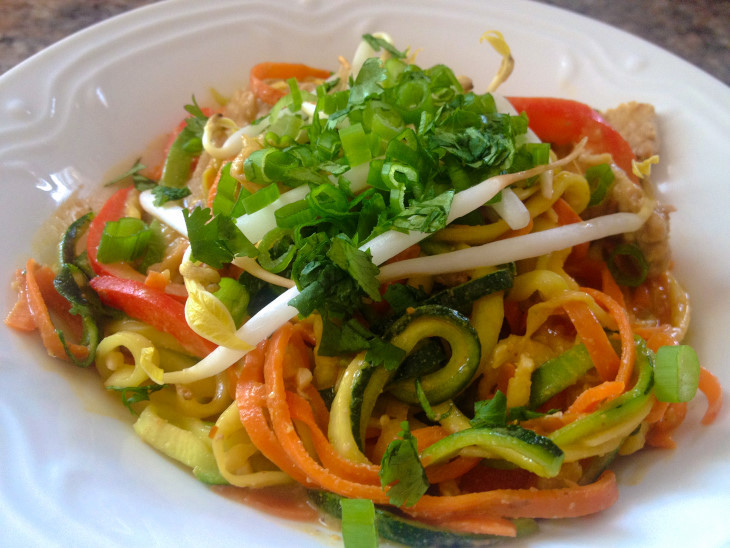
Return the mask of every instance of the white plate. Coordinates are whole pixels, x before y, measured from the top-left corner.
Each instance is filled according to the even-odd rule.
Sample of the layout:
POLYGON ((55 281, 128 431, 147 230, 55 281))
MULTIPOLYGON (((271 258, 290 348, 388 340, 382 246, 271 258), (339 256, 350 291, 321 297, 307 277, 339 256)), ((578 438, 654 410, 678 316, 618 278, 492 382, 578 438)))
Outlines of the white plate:
MULTIPOLYGON (((434 0, 324 2, 315 0, 181 1, 158 3, 99 24, 61 42, 0 77, 0 180, 6 193, 0 207, 3 267, 0 283, 7 289, 13 269, 49 242, 31 243, 40 226, 71 190, 91 187, 107 179, 112 170, 129 165, 150 141, 168 129, 183 115, 182 107, 194 93, 201 102, 208 100, 210 86, 225 93, 246 82, 248 67, 260 60, 298 61, 333 68, 338 54, 349 56, 362 33, 383 30, 393 34, 399 45, 420 48, 419 61, 423 66, 442 62, 474 77, 477 89, 486 87, 499 63, 495 53, 478 39, 486 29, 502 30, 516 57, 516 71, 501 91, 508 94, 561 96, 580 99, 602 109, 632 99, 654 103, 659 113, 664 141, 661 165, 655 172, 664 199, 678 208, 672 216, 672 237, 677 275, 689 287, 694 304, 691 340, 705 364, 730 387, 730 369, 726 361, 730 305, 727 205, 730 201, 728 149, 730 90, 718 81, 664 51, 620 31, 561 10, 524 1, 434 0)), ((164 545, 187 546, 228 545, 303 546, 338 545, 332 533, 284 523, 216 495, 134 437, 128 412, 102 391, 94 374, 47 359, 36 339, 0 329, 0 528, 3 545, 145 546, 164 545)), ((614 507, 595 517, 544 524, 530 546, 722 546, 730 542, 730 421, 726 412, 711 428, 698 425, 705 402, 700 394, 677 436, 678 450, 648 451, 619 467, 620 500, 614 507)), ((0 308, 8 310, 13 294, 4 288, 0 308)))

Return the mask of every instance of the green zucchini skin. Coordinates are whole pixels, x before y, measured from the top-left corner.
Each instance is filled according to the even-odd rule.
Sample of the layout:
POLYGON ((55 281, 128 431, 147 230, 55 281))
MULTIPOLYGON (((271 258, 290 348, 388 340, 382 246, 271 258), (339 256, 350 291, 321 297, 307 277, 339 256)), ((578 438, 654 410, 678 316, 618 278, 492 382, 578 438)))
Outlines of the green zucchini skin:
POLYGON ((378 397, 382 392, 386 384, 395 372, 386 370, 384 367, 376 366, 367 361, 364 352, 355 357, 347 367, 338 387, 331 405, 328 436, 336 450, 345 457, 356 462, 368 462, 363 452, 363 440, 366 427, 378 397))
POLYGON ((534 432, 517 426, 493 427, 471 428, 450 434, 427 448, 421 454, 421 459, 430 464, 441 462, 456 456, 460 450, 469 447, 477 447, 488 456, 504 459, 539 476, 548 478, 556 476, 560 471, 564 458, 564 452, 549 439, 534 432))
POLYGON ((646 346, 642 339, 636 338, 636 369, 639 373, 632 389, 624 393, 596 411, 561 428, 550 434, 549 438, 560 447, 564 447, 579 440, 584 437, 592 435, 623 422, 643 407, 646 403, 651 394, 653 386, 653 353, 646 346))
MULTIPOLYGON (((419 378, 421 386, 429 402, 433 405, 441 403, 457 395, 469 385, 477 373, 481 356, 481 345, 476 331, 467 318, 455 310, 441 305, 425 305, 417 308, 398 319, 391 327, 387 335, 391 343, 410 354, 422 340, 436 337, 444 339, 449 343, 451 350, 450 360, 441 368, 419 378)), ((391 382, 386 389, 400 400, 413 405, 419 405, 415 379, 402 379, 391 382)))
POLYGON ((533 372, 531 380, 530 407, 535 409, 563 390, 574 384, 589 370, 593 367, 593 362, 584 344, 580 342, 558 356, 547 361, 533 372))
POLYGON ((483 276, 436 293, 424 301, 422 305, 438 305, 447 307, 457 311, 464 315, 471 314, 473 302, 483 296, 500 291, 505 291, 513 287, 514 275, 510 269, 500 269, 483 276))
MULTIPOLYGON (((505 541, 505 536, 458 533, 421 523, 415 520, 400 516, 392 512, 376 507, 375 512, 375 526, 379 536, 384 539, 402 544, 406 546, 430 548, 478 548, 495 545, 505 541)), ((340 501, 343 497, 333 493, 323 491, 309 490, 308 495, 311 502, 322 511, 338 519, 342 517, 340 501)), ((517 528, 517 537, 523 537, 536 531, 537 527, 533 520, 525 519, 513 520, 517 528)))

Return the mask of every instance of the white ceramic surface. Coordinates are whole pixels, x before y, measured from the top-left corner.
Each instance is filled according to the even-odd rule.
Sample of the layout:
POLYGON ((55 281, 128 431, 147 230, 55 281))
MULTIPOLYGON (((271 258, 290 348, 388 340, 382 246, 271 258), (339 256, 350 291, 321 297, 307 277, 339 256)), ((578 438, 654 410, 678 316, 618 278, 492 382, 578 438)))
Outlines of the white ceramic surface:
MULTIPOLYGON (((479 38, 486 29, 502 30, 516 58, 515 72, 501 91, 506 94, 564 96, 605 108, 628 100, 651 101, 659 112, 664 140, 661 165, 653 171, 663 198, 678 209, 672 216, 672 240, 677 274, 692 293, 694 309, 690 339, 704 363, 730 387, 730 368, 725 357, 730 323, 730 265, 727 206, 730 202, 728 139, 730 132, 730 89, 708 75, 652 45, 607 26, 561 10, 523 0, 415 0, 389 1, 259 0, 173 0, 137 10, 95 26, 58 43, 0 77, 0 182, 5 192, 0 208, 2 309, 7 311, 13 297, 8 287, 14 268, 49 244, 34 238, 43 222, 73 190, 91 188, 134 160, 147 144, 176 123, 193 93, 200 102, 210 101, 210 87, 225 93, 246 82, 249 66, 261 60, 294 61, 335 68, 337 55, 350 56, 362 33, 383 30, 394 36, 398 45, 420 48, 419 63, 424 66, 440 62, 474 78, 478 90, 489 82, 500 60, 479 38)), ((338 546, 337 537, 330 532, 282 522, 218 496, 135 437, 128 412, 102 390, 93 374, 47 359, 36 339, 0 330, 0 543, 4 546, 338 546)), ((523 543, 532 546, 727 546, 730 542, 730 421, 726 411, 711 428, 698 425, 705 401, 699 394, 677 436, 678 450, 648 452, 619 466, 620 501, 600 516, 543 524, 540 534, 523 543)))

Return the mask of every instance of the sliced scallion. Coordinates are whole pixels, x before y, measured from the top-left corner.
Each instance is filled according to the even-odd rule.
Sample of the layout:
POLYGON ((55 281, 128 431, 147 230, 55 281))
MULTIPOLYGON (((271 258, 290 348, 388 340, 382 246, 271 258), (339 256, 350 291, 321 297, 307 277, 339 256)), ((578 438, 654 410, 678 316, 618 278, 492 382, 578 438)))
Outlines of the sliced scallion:
POLYGON ((613 249, 607 262, 607 266, 615 281, 620 285, 632 287, 637 287, 645 280, 649 270, 649 265, 641 250, 635 244, 620 244, 613 249))
POLYGON ((378 545, 378 537, 375 525, 375 510, 373 502, 368 499, 346 499, 344 498, 340 501, 342 513, 342 533, 345 548, 376 548, 378 545))
POLYGON ((217 185, 215 197, 212 205, 213 215, 221 214, 220 213, 234 217, 238 217, 245 213, 242 200, 251 193, 246 190, 239 187, 239 183, 230 173, 231 163, 229 162, 222 167, 217 185))
POLYGON ((698 388, 700 369, 700 364, 695 350, 690 345, 679 345, 675 346, 664 346, 659 348, 656 354, 655 365, 655 381, 654 392, 659 401, 674 403, 690 401, 695 395, 698 388))
POLYGON ((353 167, 367 162, 372 158, 367 135, 361 123, 356 123, 340 129, 339 134, 343 150, 350 166, 353 167))
POLYGON ((301 200, 285 205, 275 211, 274 215, 277 225, 282 228, 293 228, 299 225, 310 222, 316 218, 316 213, 309 208, 309 203, 305 200, 301 200))
POLYGON ((243 198, 242 202, 246 213, 251 214, 264 208, 272 203, 279 198, 280 194, 278 188, 275 184, 269 184, 252 194, 243 198))
POLYGON ((125 217, 115 221, 106 222, 98 248, 97 260, 102 263, 111 263, 134 260, 142 256, 147 248, 152 234, 147 225, 140 219, 125 217))
POLYGON ((278 227, 268 232, 261 241, 258 247, 258 259, 260 266, 272 273, 279 273, 286 269, 293 259, 296 253, 297 248, 293 241, 291 230, 278 227))
POLYGON ((590 201, 589 199, 588 207, 600 204, 605 198, 614 180, 614 175, 609 164, 598 164, 587 169, 585 175, 591 190, 590 201))

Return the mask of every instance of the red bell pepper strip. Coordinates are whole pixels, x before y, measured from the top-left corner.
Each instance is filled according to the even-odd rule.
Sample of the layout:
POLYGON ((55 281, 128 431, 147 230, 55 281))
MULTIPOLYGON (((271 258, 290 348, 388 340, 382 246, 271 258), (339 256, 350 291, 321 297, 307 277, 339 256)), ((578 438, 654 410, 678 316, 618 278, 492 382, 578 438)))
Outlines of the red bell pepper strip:
POLYGON ((188 352, 198 357, 204 357, 216 348, 215 344, 201 337, 191 329, 185 318, 184 305, 173 297, 159 290, 149 287, 142 282, 105 275, 101 275, 91 279, 90 284, 105 305, 121 310, 132 318, 139 320, 152 326, 158 330, 174 336, 188 352))
POLYGON ((568 99, 540 97, 507 97, 510 102, 518 112, 525 112, 529 120, 529 126, 542 141, 558 145, 568 145, 577 143, 585 136, 588 140, 586 149, 594 153, 609 152, 615 162, 633 182, 638 183, 637 177, 633 174, 632 165, 635 156, 629 144, 598 112, 586 104, 568 99))
POLYGON ((265 81, 272 79, 285 79, 294 78, 298 81, 302 81, 308 78, 322 79, 323 80, 330 76, 330 72, 326 70, 315 68, 302 64, 268 62, 264 62, 256 65, 251 69, 249 77, 249 87, 256 97, 268 104, 273 106, 282 97, 286 94, 286 91, 272 87, 265 81))

